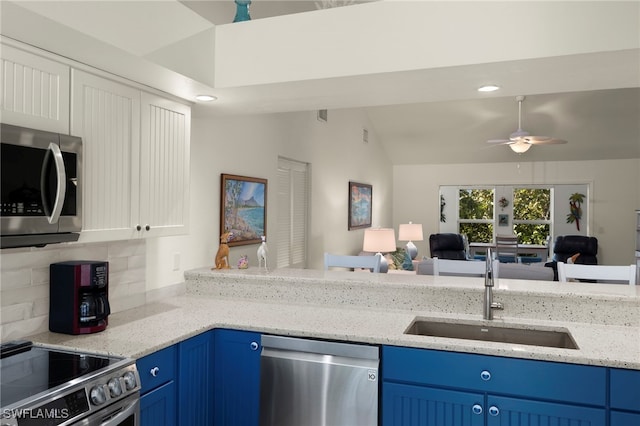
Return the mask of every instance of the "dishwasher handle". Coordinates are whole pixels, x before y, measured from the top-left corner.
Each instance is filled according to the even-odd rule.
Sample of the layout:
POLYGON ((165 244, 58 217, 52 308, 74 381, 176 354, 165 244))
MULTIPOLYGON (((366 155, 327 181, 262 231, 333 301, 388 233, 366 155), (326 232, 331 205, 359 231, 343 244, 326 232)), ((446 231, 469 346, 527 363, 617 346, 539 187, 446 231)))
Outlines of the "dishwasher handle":
POLYGON ((271 349, 275 349, 337 356, 360 359, 379 360, 379 347, 368 345, 325 341, 278 336, 264 335, 261 338, 261 344, 264 350, 271 349))

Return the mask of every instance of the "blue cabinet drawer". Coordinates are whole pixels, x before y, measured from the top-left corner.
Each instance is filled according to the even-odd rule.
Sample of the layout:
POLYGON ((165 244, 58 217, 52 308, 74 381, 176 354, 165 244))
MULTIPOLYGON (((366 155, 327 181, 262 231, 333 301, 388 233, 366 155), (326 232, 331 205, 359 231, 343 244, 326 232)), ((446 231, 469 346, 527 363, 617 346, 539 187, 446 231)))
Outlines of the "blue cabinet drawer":
POLYGON ((136 364, 140 375, 142 388, 140 393, 143 395, 147 392, 155 388, 176 378, 177 349, 174 345, 151 354, 137 360, 136 364))
POLYGON ((614 408, 630 410, 640 412, 640 371, 634 370, 616 369, 612 368, 610 377, 611 399, 611 407, 614 408))
POLYGON ((601 406, 606 404, 607 385, 606 378, 606 368, 580 365, 470 354, 421 349, 384 346, 382 353, 382 374, 383 380, 471 390, 516 395, 523 397, 562 401, 601 406))

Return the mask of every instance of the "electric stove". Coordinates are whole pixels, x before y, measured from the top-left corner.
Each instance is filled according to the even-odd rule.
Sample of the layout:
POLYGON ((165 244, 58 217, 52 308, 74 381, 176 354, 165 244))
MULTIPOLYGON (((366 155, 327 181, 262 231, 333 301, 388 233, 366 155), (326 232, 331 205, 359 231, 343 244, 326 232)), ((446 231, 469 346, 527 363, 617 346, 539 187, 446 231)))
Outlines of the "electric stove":
MULTIPOLYGON (((120 411, 131 406, 139 412, 139 400, 140 381, 134 360, 119 357, 86 353, 38 345, 25 341, 5 343, 1 345, 0 372, 0 406, 2 410, 0 414, 0 425, 21 426, 58 426, 78 424, 93 424, 90 419, 111 408, 122 401, 127 403, 119 407, 120 411)), ((130 423, 112 423, 137 425, 139 414, 133 414, 130 423)))

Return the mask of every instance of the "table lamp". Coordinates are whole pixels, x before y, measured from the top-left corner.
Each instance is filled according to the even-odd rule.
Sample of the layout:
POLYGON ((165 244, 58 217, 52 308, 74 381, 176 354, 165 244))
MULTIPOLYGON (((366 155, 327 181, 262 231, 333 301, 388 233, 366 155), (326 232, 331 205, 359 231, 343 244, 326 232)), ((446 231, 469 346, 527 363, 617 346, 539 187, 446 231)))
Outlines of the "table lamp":
POLYGON ((399 224, 399 241, 408 241, 406 248, 412 260, 416 258, 418 251, 416 246, 412 241, 423 241, 423 233, 422 224, 414 224, 410 222, 407 224, 399 224))
POLYGON ((374 252, 381 257, 380 272, 383 273, 388 273, 388 263, 382 253, 383 252, 392 252, 396 250, 395 230, 389 228, 370 228, 365 229, 363 245, 363 251, 370 252, 374 252))

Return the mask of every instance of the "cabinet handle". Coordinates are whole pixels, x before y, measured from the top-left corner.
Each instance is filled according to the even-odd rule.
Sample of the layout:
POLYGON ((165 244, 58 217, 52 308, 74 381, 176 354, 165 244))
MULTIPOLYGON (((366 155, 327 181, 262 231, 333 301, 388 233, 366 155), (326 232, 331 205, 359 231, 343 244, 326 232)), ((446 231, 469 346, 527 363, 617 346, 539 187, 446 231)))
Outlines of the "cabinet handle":
POLYGON ((145 226, 145 230, 148 231, 151 229, 150 225, 146 224, 145 226))
POLYGON ((157 367, 153 367, 150 371, 150 373, 153 377, 157 377, 159 373, 159 367, 155 366, 157 367))
POLYGON ((489 381, 491 378, 491 374, 489 371, 485 370, 483 370, 480 375, 481 379, 484 381, 489 381))
POLYGON ((251 350, 255 351, 257 350, 259 346, 257 342, 253 341, 250 344, 250 346, 251 350))
POLYGON ((477 415, 478 415, 482 414, 483 410, 482 406, 479 404, 474 404, 472 407, 472 412, 477 415))
POLYGON ((491 406, 488 411, 491 416, 495 416, 494 417, 499 415, 500 411, 497 406, 491 406))

